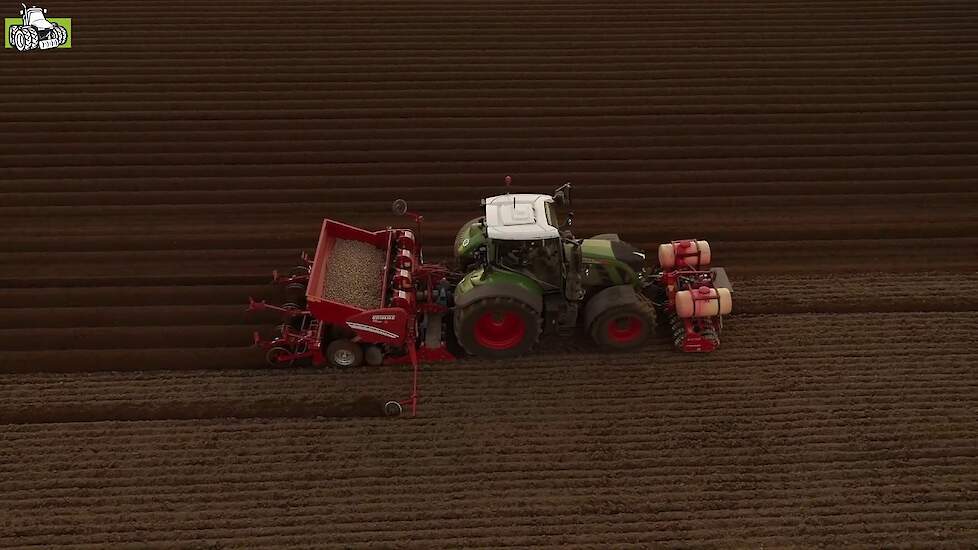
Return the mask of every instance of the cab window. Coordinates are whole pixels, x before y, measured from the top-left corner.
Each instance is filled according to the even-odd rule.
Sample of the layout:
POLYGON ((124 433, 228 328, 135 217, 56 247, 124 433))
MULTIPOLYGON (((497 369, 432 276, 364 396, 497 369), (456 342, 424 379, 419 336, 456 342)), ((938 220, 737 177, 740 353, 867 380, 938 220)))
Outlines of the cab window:
POLYGON ((513 270, 525 272, 542 281, 550 284, 559 287, 562 279, 562 267, 561 244, 558 238, 527 241, 495 241, 494 244, 496 261, 502 266, 513 270))

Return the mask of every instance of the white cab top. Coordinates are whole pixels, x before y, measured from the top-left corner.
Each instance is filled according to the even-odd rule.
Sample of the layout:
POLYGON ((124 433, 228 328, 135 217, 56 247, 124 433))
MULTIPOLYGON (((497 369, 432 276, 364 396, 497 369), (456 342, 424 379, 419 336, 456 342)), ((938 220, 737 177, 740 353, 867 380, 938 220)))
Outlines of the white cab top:
POLYGON ((509 194, 490 197, 485 199, 487 233, 490 239, 507 240, 533 240, 559 238, 559 231, 547 219, 547 203, 552 203, 553 199, 550 195, 532 194, 509 194))

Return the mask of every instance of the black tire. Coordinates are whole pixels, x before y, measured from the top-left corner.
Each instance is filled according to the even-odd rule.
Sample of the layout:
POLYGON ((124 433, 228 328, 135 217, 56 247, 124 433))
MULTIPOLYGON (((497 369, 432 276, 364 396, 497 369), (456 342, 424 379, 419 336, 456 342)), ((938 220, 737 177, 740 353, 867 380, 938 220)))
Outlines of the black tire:
POLYGON ((495 296, 476 301, 461 307, 457 307, 454 312, 454 328, 458 342, 468 354, 482 357, 499 359, 515 357, 530 352, 539 340, 542 329, 542 318, 532 307, 517 299, 504 296, 495 296))
POLYGON ((332 342, 327 346, 326 353, 327 360, 331 366, 344 369, 356 367, 362 364, 363 360, 363 351, 360 345, 347 339, 339 339, 332 342))
POLYGON ((384 353, 381 347, 376 345, 369 345, 364 350, 364 360, 367 365, 374 366, 378 366, 383 364, 384 357, 384 353))
POLYGON ((301 309, 305 308, 307 304, 306 289, 306 285, 299 283, 290 283, 285 288, 285 298, 286 302, 294 305, 301 309))
POLYGON ((384 411, 385 415, 389 417, 398 416, 402 413, 403 409, 400 403, 396 401, 388 401, 384 406, 384 411))
POLYGON ((28 35, 23 27, 21 27, 14 30, 11 35, 11 44, 17 51, 21 52, 28 51, 28 35))
POLYGON ((641 297, 636 303, 614 306, 609 308, 601 313, 593 320, 589 329, 589 334, 596 344, 604 349, 618 351, 634 350, 645 344, 654 331, 655 323, 655 313, 651 304, 641 297))

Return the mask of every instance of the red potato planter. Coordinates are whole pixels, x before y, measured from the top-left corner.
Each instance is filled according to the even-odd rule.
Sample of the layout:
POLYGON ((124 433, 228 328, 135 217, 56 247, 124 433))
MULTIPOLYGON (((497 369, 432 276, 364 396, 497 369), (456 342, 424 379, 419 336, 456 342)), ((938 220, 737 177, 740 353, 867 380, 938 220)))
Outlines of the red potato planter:
POLYGON ((570 205, 570 184, 560 187, 553 195, 505 194, 483 200, 486 215, 469 221, 459 230, 455 243, 455 267, 426 263, 419 242, 421 216, 408 212, 405 201, 394 201, 394 213, 414 217, 416 229, 392 228, 370 231, 329 219, 324 220, 314 258, 303 255, 301 264, 283 276, 273 272, 274 282, 285 287, 287 300, 281 307, 252 301, 249 310, 276 310, 287 320, 269 341, 255 333, 254 342, 265 350, 269 365, 286 367, 301 362, 345 368, 363 365, 412 364, 413 382, 410 398, 388 402, 386 412, 397 415, 406 404, 416 411, 418 362, 452 361, 459 353, 501 359, 529 353, 543 336, 568 335, 581 329, 603 350, 624 352, 638 349, 648 340, 657 324, 671 326, 675 347, 686 352, 709 352, 718 348, 723 316, 732 311, 732 291, 724 269, 710 267, 712 252, 708 241, 692 239, 674 241, 658 246, 658 266, 646 265, 646 254, 610 233, 579 240, 569 232, 574 213, 568 212, 567 223, 557 226, 554 205, 570 205))

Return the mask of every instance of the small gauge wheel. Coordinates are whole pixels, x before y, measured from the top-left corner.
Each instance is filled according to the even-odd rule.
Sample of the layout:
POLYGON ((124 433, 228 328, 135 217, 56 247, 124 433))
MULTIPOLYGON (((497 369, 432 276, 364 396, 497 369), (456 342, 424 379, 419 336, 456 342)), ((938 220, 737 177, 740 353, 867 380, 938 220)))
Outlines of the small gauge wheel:
POLYGON ((391 417, 398 416, 404 411, 400 403, 396 401, 388 401, 384 406, 384 411, 385 415, 391 417))
POLYGON ((293 365, 295 359, 283 360, 286 357, 293 355, 292 351, 284 347, 277 346, 268 350, 266 354, 266 361, 270 366, 277 367, 289 367, 293 365))

